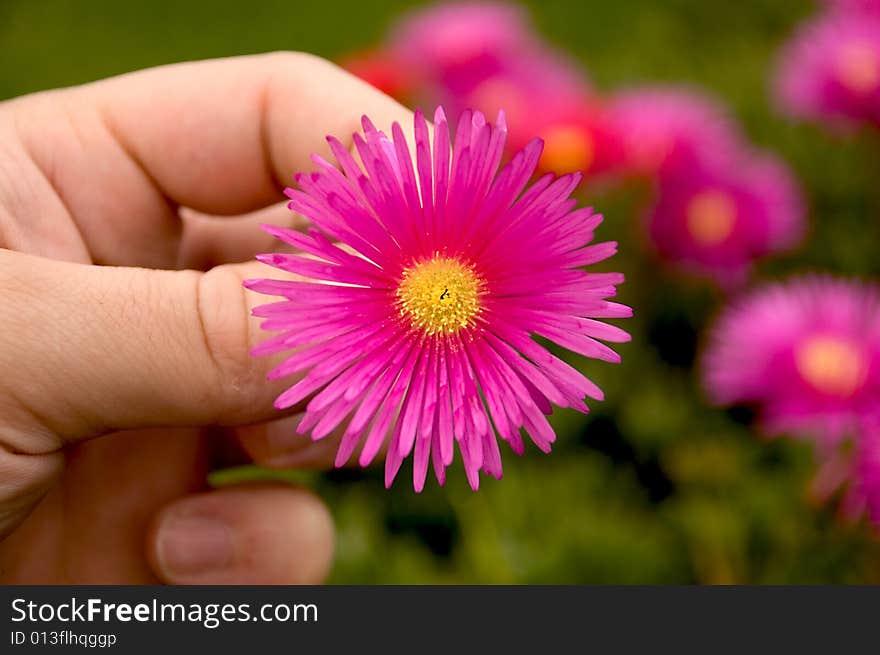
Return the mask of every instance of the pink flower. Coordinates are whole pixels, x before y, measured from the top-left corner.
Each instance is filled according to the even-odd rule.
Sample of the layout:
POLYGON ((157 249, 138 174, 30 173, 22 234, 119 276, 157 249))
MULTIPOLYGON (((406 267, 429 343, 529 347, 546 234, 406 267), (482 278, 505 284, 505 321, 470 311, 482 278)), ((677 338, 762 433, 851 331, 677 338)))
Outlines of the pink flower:
POLYGON ((874 419, 865 422, 864 428, 856 443, 851 473, 851 479, 841 507, 844 514, 854 519, 866 514, 874 525, 880 528, 880 422, 874 419))
POLYGON ((343 59, 341 63, 348 71, 385 93, 399 99, 405 97, 411 90, 414 82, 405 63, 400 61, 392 53, 379 49, 354 53, 343 59))
POLYGON ((403 21, 394 32, 389 47, 394 56, 414 70, 416 102, 429 105, 442 104, 457 113, 471 106, 490 116, 503 109, 513 126, 508 143, 511 152, 521 149, 535 135, 546 141, 539 170, 559 173, 577 170, 588 175, 609 171, 619 162, 619 149, 602 103, 598 102, 582 70, 566 56, 551 49, 534 34, 524 11, 514 5, 489 3, 452 3, 420 11, 403 21))
POLYGON ((855 521, 866 515, 874 525, 880 529, 880 420, 875 416, 864 418, 861 423, 859 432, 851 439, 832 449, 824 448, 820 449, 820 458, 818 471, 811 484, 811 494, 818 502, 825 502, 842 491, 839 513, 848 521, 855 521))
POLYGON ((343 65, 350 71, 393 96, 431 105, 442 104, 459 112, 466 108, 465 97, 480 83, 506 69, 511 60, 530 59, 543 48, 533 33, 526 13, 521 7, 499 2, 454 2, 434 5, 411 12, 394 26, 384 47, 352 54, 343 60, 343 65))
POLYGON ((648 232, 654 246, 661 257, 687 270, 712 277, 724 287, 743 283, 755 259, 790 248, 798 243, 804 232, 804 203, 801 192, 789 169, 779 160, 766 153, 720 166, 678 167, 661 177, 658 185, 656 202, 648 217, 648 232))
POLYGON ((625 168, 632 174, 652 176, 678 168, 730 161, 739 154, 742 137, 738 128, 723 106, 695 90, 672 87, 643 87, 618 93, 610 100, 608 109, 614 129, 619 139, 625 168))
POLYGON ((855 15, 871 15, 880 17, 880 3, 876 0, 825 0, 825 3, 829 10, 855 15))
POLYGON ((364 136, 353 136, 363 169, 337 139, 327 139, 342 171, 315 155, 319 173, 297 175, 299 190, 287 189, 291 209, 309 217, 316 226, 306 234, 270 226, 266 230, 305 254, 261 254, 261 261, 309 280, 248 280, 246 287, 283 300, 256 308, 265 329, 282 331, 254 350, 256 355, 292 351, 270 378, 305 374, 275 401, 280 410, 310 399, 298 431, 319 439, 344 426, 336 463, 342 466, 363 441, 359 462, 367 466, 387 441, 386 484, 390 486, 404 458, 413 453, 415 490, 423 489, 429 458, 442 485, 457 442, 470 485, 477 489, 479 469, 500 478, 502 469, 497 437, 507 442, 516 453, 523 453, 522 427, 541 450, 548 452, 556 436, 546 418, 554 405, 587 412, 583 397, 602 399, 600 388, 530 337, 536 334, 587 357, 616 362, 620 357, 600 341, 621 342, 630 339, 624 331, 594 319, 631 316, 631 309, 607 300, 624 277, 616 273, 587 273, 582 267, 607 259, 617 250, 614 242, 590 244, 601 217, 570 199, 580 175, 545 176, 527 188, 541 154, 541 142, 535 139, 497 174, 507 132, 502 114, 494 127, 479 112, 464 112, 458 122, 453 146, 445 114, 437 109, 432 149, 427 124, 420 112, 415 119, 415 171, 403 130, 395 123, 390 140, 364 117, 364 136))
POLYGON ((825 120, 837 126, 854 122, 869 122, 880 126, 880 14, 874 15, 836 11, 822 16, 803 25, 783 50, 776 82, 776 94, 783 109, 797 117, 813 120, 825 120))
POLYGON ((712 330, 702 364, 704 385, 711 400, 719 404, 752 404, 759 410, 764 430, 771 435, 786 433, 817 438, 822 446, 838 444, 843 437, 856 434, 864 417, 877 416, 880 409, 880 292, 872 285, 826 277, 808 277, 768 285, 753 291, 725 310, 712 330))
POLYGON ((415 76, 428 83, 454 87, 467 83, 467 78, 474 77, 482 79, 492 75, 508 60, 538 48, 528 17, 523 9, 515 5, 498 2, 453 2, 438 4, 415 11, 401 20, 392 31, 388 48, 398 61, 404 62, 415 72, 415 76))
POLYGON ((520 128, 510 131, 510 150, 519 150, 534 136, 540 137, 545 143, 539 167, 540 171, 560 174, 570 171, 578 171, 589 177, 614 172, 619 168, 622 156, 619 142, 603 102, 587 91, 585 87, 552 78, 552 65, 542 74, 535 69, 531 80, 508 71, 509 76, 498 76, 486 81, 466 97, 469 104, 493 113, 502 108, 520 128))

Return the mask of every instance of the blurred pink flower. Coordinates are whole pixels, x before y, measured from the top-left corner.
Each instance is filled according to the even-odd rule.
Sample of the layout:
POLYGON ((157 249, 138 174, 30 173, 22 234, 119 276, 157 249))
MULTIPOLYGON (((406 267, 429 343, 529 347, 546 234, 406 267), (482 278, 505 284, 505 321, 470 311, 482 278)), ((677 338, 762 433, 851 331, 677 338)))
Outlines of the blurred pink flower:
POLYGON ((514 68, 485 81, 464 97, 464 101, 487 112, 496 112, 502 108, 509 117, 512 125, 518 125, 510 134, 510 150, 517 150, 525 145, 531 137, 537 136, 544 140, 544 149, 539 166, 540 171, 560 174, 570 171, 579 171, 587 177, 616 170, 620 163, 620 145, 610 125, 604 103, 576 81, 569 79, 547 60, 540 62, 533 60, 527 64, 534 66, 525 74, 524 67, 514 68))
POLYGON ((844 514, 853 519, 866 515, 873 524, 880 529, 880 420, 870 419, 865 421, 862 432, 857 440, 854 451, 850 482, 841 507, 844 514))
POLYGON ((508 58, 515 57, 538 47, 529 19, 524 9, 516 5, 502 2, 452 2, 436 4, 416 10, 401 19, 392 30, 388 45, 389 49, 400 60, 416 71, 419 77, 446 83, 447 78, 470 73, 481 77, 493 74, 498 66, 508 58))
POLYGON ((594 94, 585 78, 571 62, 551 51, 545 50, 524 58, 511 58, 493 75, 487 77, 460 95, 460 101, 490 113, 503 109, 511 121, 510 150, 516 150, 524 146, 533 136, 544 139, 544 150, 538 170, 559 173, 577 170, 588 176, 609 172, 620 165, 620 148, 603 101, 594 94))
POLYGON ((874 285, 822 276, 811 276, 762 286, 728 307, 711 330, 702 362, 703 383, 710 399, 719 405, 748 404, 757 407, 763 428, 769 435, 788 434, 815 438, 822 448, 838 445, 843 438, 857 435, 863 419, 876 416, 880 410, 880 293, 874 285))
POLYGON ((867 122, 880 126, 880 16, 851 12, 836 11, 827 13, 803 25, 783 50, 776 80, 776 94, 783 109, 794 116, 812 120, 825 120, 837 126, 855 122, 867 122))
POLYGON ((395 123, 390 140, 364 117, 364 136, 353 135, 363 168, 337 139, 328 139, 341 169, 315 155, 319 172, 296 177, 300 189, 287 189, 291 209, 308 217, 316 227, 307 233, 269 226, 266 231, 307 254, 266 254, 259 260, 308 280, 249 280, 247 288, 283 299, 254 309, 255 315, 267 318, 262 328, 282 332, 255 349, 254 354, 287 353, 287 359, 269 375, 273 380, 300 372, 300 379, 276 399, 276 408, 286 409, 311 397, 297 432, 321 440, 339 426, 346 426, 335 462, 342 466, 363 441, 359 462, 367 466, 387 441, 386 486, 392 483, 404 458, 413 453, 415 490, 423 489, 430 459, 442 485, 457 442, 470 486, 477 489, 480 469, 500 479, 502 471, 498 437, 522 454, 522 427, 541 450, 548 452, 556 437, 546 417, 555 405, 587 412, 585 397, 602 399, 601 389, 531 337, 537 335, 587 357, 614 362, 621 358, 603 342, 629 341, 625 331, 594 319, 630 316, 630 308, 609 301, 624 278, 618 273, 590 273, 583 269, 616 253, 615 242, 590 244, 602 218, 570 198, 580 175, 544 176, 528 187, 541 155, 541 143, 534 139, 498 173, 506 135, 503 115, 494 127, 478 112, 463 112, 452 140, 445 114, 438 108, 434 122, 433 149, 424 115, 415 114, 415 171, 403 130, 395 123))
POLYGON ((676 87, 649 86, 617 92, 609 101, 609 116, 620 143, 625 170, 631 174, 653 176, 678 167, 689 167, 731 161, 739 152, 743 138, 738 127, 721 104, 697 90, 676 87))
POLYGON ((536 106, 530 120, 523 123, 544 140, 544 151, 540 164, 540 170, 559 174, 568 170, 577 170, 590 177, 619 172, 622 156, 619 141, 609 122, 603 103, 596 99, 584 99, 579 104, 554 106, 549 104, 543 112, 536 106))
POLYGON ((678 168, 660 177, 657 189, 657 199, 648 216, 647 230, 653 245, 661 257, 691 272, 710 276, 723 286, 730 287, 744 282, 754 261, 759 258, 791 248, 801 240, 805 226, 805 207, 801 190, 787 166, 780 160, 768 154, 748 156, 722 166, 699 166, 678 168))
POLYGON ((840 514, 849 521, 856 521, 866 515, 876 527, 880 529, 880 421, 875 417, 869 417, 862 421, 858 434, 837 448, 820 448, 818 470, 810 486, 810 495, 819 502, 824 503, 837 494, 841 492, 840 514))
POLYGON ((880 2, 877 0, 825 0, 825 5, 831 10, 851 14, 855 14, 880 16, 880 2))
POLYGON ((508 147, 511 152, 523 147, 535 135, 546 141, 539 170, 559 173, 577 170, 588 175, 609 171, 619 161, 618 148, 603 106, 596 98, 583 71, 566 56, 552 49, 535 34, 524 10, 515 5, 496 3, 452 3, 418 11, 402 21, 392 33, 389 49, 399 61, 406 62, 416 79, 414 101, 426 105, 443 104, 455 113, 471 106, 491 116, 503 109, 512 125, 508 147))
POLYGON ((538 109, 557 114, 560 107, 574 107, 594 97, 593 91, 583 71, 572 61, 558 52, 544 48, 519 53, 502 61, 491 71, 475 72, 448 89, 448 93, 455 96, 458 102, 477 102, 488 111, 504 110, 512 125, 518 120, 536 119, 533 115, 538 109))
POLYGON ((340 63, 345 69, 388 95, 398 99, 403 99, 412 89, 414 81, 409 72, 409 68, 390 52, 382 49, 374 49, 353 53, 343 58, 340 63))
MULTIPOLYGON (((511 62, 527 61, 542 52, 543 46, 533 31, 525 10, 517 5, 497 2, 453 2, 433 5, 418 9, 403 17, 391 31, 387 44, 387 53, 407 69, 414 82, 412 101, 428 106, 443 105, 456 114, 471 106, 483 110, 482 106, 469 104, 470 97, 478 87, 497 76, 510 76, 511 62)), ((516 80, 532 75, 527 69, 515 75, 516 80)))

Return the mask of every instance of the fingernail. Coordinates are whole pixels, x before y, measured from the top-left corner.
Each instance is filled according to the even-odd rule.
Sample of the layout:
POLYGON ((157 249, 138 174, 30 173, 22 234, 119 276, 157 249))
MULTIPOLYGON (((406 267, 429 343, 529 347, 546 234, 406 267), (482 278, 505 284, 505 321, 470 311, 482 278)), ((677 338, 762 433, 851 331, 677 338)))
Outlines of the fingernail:
POLYGON ((169 577, 184 577, 201 575, 226 568, 233 561, 234 551, 233 533, 230 527, 221 521, 213 518, 194 516, 171 516, 166 519, 159 530, 157 547, 160 566, 169 577))

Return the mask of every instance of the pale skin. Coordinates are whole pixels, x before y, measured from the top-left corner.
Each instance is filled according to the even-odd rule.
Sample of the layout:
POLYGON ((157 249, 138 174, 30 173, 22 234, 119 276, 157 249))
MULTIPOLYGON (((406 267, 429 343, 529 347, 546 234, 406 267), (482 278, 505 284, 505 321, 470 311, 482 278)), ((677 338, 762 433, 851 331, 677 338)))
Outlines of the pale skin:
POLYGON ((242 279, 272 275, 272 270, 248 259, 275 246, 258 228, 260 221, 299 227, 305 222, 279 204, 294 172, 313 169, 310 153, 330 154, 323 136, 351 137, 365 113, 381 128, 411 124, 411 114, 400 105, 324 60, 305 54, 281 53, 156 68, 80 87, 37 94, 0 103, 0 543, 0 583, 129 583, 211 584, 318 583, 326 577, 333 557, 333 526, 328 511, 312 493, 294 487, 268 484, 208 490, 205 473, 218 466, 251 460, 273 466, 324 467, 331 462, 336 443, 294 437, 295 416, 280 418, 271 401, 291 380, 269 383, 263 378, 274 362, 249 357, 248 349, 267 336, 249 314, 252 306, 269 301, 241 288, 242 279))

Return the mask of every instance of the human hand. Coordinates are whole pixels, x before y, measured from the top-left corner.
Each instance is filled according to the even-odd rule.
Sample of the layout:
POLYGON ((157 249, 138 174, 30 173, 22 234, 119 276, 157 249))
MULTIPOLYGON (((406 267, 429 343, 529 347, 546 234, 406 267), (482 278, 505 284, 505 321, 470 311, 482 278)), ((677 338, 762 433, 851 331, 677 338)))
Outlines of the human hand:
POLYGON ((148 70, 76 88, 46 92, 0 104, 0 366, 0 583, 292 583, 321 581, 329 569, 333 547, 332 523, 324 506, 311 494, 289 486, 257 485, 206 491, 205 475, 213 466, 245 456, 274 465, 321 466, 332 460, 333 443, 295 441, 290 417, 278 419, 271 401, 291 381, 265 382, 272 361, 253 360, 247 352, 262 337, 249 315, 253 298, 240 286, 243 279, 261 275, 261 263, 241 263, 274 245, 257 227, 260 221, 292 226, 298 219, 276 201, 294 172, 311 168, 310 153, 327 151, 324 134, 348 135, 357 130, 361 113, 380 119, 380 127, 411 120, 403 107, 329 63, 310 55, 287 53, 183 64, 148 70))

